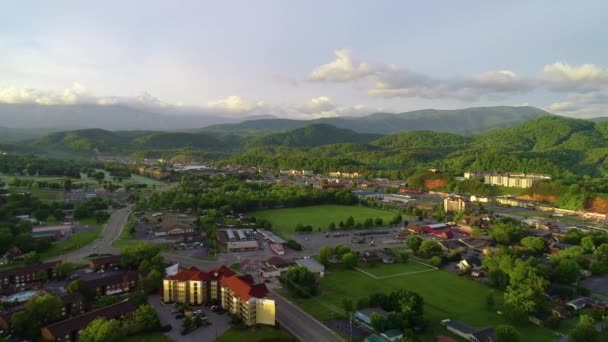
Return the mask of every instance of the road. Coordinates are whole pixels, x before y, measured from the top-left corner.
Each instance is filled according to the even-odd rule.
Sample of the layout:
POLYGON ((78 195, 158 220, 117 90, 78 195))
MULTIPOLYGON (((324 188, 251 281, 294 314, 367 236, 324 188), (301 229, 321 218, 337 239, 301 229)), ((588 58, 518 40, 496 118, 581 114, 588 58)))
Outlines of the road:
MULTIPOLYGON (((311 341, 338 342, 343 340, 329 328, 303 311, 294 304, 290 302, 280 295, 273 291, 268 296, 275 300, 276 308, 276 319, 278 323, 301 341, 311 341)), ((204 270, 221 266, 221 262, 204 260, 199 260, 168 253, 162 253, 165 260, 175 263, 179 263, 183 267, 195 267, 204 270)))
POLYGON ((51 259, 52 260, 57 260, 73 262, 81 262, 86 261, 87 256, 95 253, 100 254, 113 254, 120 253, 120 250, 112 246, 113 242, 120 237, 123 227, 127 223, 131 210, 131 206, 126 207, 115 211, 104 226, 97 240, 79 249, 61 255, 51 259))

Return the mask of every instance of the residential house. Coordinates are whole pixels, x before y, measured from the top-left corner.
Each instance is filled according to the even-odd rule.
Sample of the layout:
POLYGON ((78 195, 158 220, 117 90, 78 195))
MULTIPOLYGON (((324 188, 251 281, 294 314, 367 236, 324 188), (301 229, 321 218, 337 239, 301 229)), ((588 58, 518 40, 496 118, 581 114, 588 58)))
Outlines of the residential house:
POLYGON ((388 312, 380 308, 366 308, 368 309, 363 309, 356 311, 353 317, 358 320, 368 325, 371 325, 372 317, 373 315, 377 315, 382 318, 386 318, 388 316, 388 312))
POLYGON ((378 255, 378 254, 373 251, 362 251, 364 252, 360 252, 360 256, 363 263, 368 264, 373 264, 377 263, 381 261, 381 259, 378 255))
POLYGON ((584 297, 580 297, 566 303, 566 306, 571 308, 576 311, 578 311, 588 306, 588 299, 584 297))
POLYGON ((81 294, 76 292, 77 293, 69 293, 61 296, 60 298, 64 305, 62 308, 62 317, 66 317, 78 315, 85 311, 85 305, 84 307, 85 302, 84 298, 81 294))
POLYGON ((441 324, 447 328, 451 332, 459 336, 468 341, 473 342, 494 342, 494 328, 490 327, 486 327, 480 328, 468 325, 466 323, 456 320, 446 319, 441 321, 441 324))
POLYGON ((299 265, 306 268, 314 274, 317 275, 322 278, 322 277, 324 277, 325 266, 320 263, 314 259, 312 258, 302 258, 304 259, 299 259, 295 260, 295 263, 299 265))
POLYGON ((54 323, 46 326, 41 329, 42 338, 46 341, 56 341, 61 342, 72 341, 76 341, 81 330, 83 330, 90 323, 97 318, 101 317, 109 319, 121 319, 133 313, 137 308, 136 304, 128 300, 124 300, 124 301, 91 311, 84 314, 54 323))
POLYGON ((561 319, 566 319, 570 317, 571 316, 571 312, 564 306, 558 306, 554 308, 553 307, 552 314, 555 316, 561 319))
POLYGON ((102 269, 107 270, 112 268, 119 267, 121 262, 121 255, 109 255, 91 259, 89 262, 89 268, 94 269, 102 269))
POLYGON ((447 252, 458 251, 463 251, 467 248, 465 244, 458 240, 442 240, 438 242, 442 247, 443 250, 447 252))
POLYGON ((47 272, 47 278, 53 278, 55 274, 54 273, 54 269, 55 265, 59 263, 59 261, 54 261, 50 262, 32 265, 12 269, 0 270, 0 287, 7 287, 11 285, 21 284, 34 282, 38 281, 37 274, 40 272, 47 272))
POLYGON ((175 302, 185 303, 193 305, 199 305, 207 303, 215 303, 231 313, 238 315, 246 325, 264 324, 275 325, 275 304, 273 300, 266 298, 268 291, 264 283, 254 284, 251 275, 239 276, 224 265, 220 267, 207 272, 201 271, 194 267, 180 271, 174 275, 165 277, 163 281, 163 301, 168 303, 175 302))
POLYGON ((467 270, 471 269, 471 270, 475 269, 480 268, 482 264, 481 259, 475 256, 471 256, 469 257, 463 258, 457 265, 457 267, 461 270, 467 270))

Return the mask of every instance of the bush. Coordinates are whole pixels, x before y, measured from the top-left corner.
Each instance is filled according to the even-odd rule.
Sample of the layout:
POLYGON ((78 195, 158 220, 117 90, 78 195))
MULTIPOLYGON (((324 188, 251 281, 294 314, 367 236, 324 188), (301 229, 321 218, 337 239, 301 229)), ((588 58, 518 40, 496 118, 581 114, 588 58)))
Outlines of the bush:
POLYGON ((287 241, 286 244, 288 247, 296 251, 300 251, 302 250, 302 246, 296 241, 292 239, 291 239, 287 241))
POLYGON ((443 261, 441 257, 439 256, 435 256, 430 259, 430 263, 432 266, 439 267, 443 264, 443 261))
POLYGON ((544 324, 545 326, 546 327, 550 329, 559 329, 561 325, 561 319, 557 317, 552 315, 546 320, 544 324))

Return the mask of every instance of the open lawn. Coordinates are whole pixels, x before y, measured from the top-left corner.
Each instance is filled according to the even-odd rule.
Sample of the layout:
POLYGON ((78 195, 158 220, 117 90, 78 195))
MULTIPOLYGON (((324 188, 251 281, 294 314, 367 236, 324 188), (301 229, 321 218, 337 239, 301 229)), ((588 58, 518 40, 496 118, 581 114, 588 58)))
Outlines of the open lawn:
POLYGON ((408 263, 404 264, 400 264, 396 263, 392 264, 379 264, 372 266, 363 265, 357 268, 359 271, 363 273, 368 275, 373 278, 380 278, 401 277, 399 276, 414 274, 422 272, 427 272, 437 270, 437 268, 411 259, 408 263))
POLYGON ((250 342, 275 341, 275 342, 284 341, 286 342, 297 341, 290 333, 281 328, 266 326, 256 326, 248 328, 241 328, 233 327, 217 338, 215 342, 241 342, 245 341, 250 342))
POLYGON ((42 189, 40 188, 37 189, 33 188, 32 189, 28 188, 17 188, 13 187, 8 190, 9 193, 28 193, 37 198, 44 201, 59 201, 63 200, 64 192, 63 190, 42 189))
POLYGON ((41 256, 44 259, 60 255, 69 251, 75 250, 80 248, 91 243, 96 240, 99 236, 102 230, 102 226, 99 225, 89 231, 82 232, 76 233, 66 239, 53 244, 50 249, 42 253, 41 256))
POLYGON ((295 228, 298 224, 307 225, 311 225, 315 231, 319 228, 323 231, 328 230, 329 223, 333 222, 338 225, 340 221, 345 222, 349 216, 353 216, 356 223, 362 223, 368 218, 382 218, 385 224, 397 214, 395 212, 358 206, 330 205, 319 205, 317 206, 311 206, 294 208, 274 209, 250 212, 249 214, 259 219, 265 219, 272 223, 274 231, 287 236, 291 235, 295 232, 295 228))
MULTIPOLYGON (((434 341, 434 336, 438 334, 448 334, 446 330, 440 325, 440 321, 447 318, 457 319, 476 326, 496 326, 502 324, 507 324, 504 317, 486 309, 486 297, 492 290, 482 284, 443 270, 438 270, 406 274, 412 271, 424 265, 416 264, 411 260, 406 264, 397 264, 363 269, 369 272, 375 272, 379 275, 388 275, 389 270, 395 274, 407 273, 401 276, 376 279, 357 270, 330 270, 320 283, 321 295, 310 299, 293 299, 300 307, 313 316, 321 320, 330 320, 333 315, 342 315, 341 303, 346 297, 356 303, 358 299, 366 297, 375 292, 388 292, 401 288, 416 292, 424 298, 425 304, 425 315, 431 324, 430 329, 424 340, 434 341)), ((552 341, 555 335, 550 331, 527 323, 516 327, 524 337, 525 341, 552 341)), ((502 296, 501 292, 496 292, 495 299, 497 308, 502 305, 502 296)))

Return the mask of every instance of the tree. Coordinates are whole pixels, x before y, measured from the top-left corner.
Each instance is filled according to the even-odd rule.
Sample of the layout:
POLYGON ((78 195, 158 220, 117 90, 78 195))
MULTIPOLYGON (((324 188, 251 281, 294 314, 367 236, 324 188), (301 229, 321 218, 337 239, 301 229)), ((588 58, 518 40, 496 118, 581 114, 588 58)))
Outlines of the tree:
POLYGON ((576 261, 566 257, 560 257, 556 258, 552 258, 550 263, 552 267, 550 268, 551 275, 551 279, 556 282, 564 284, 570 284, 576 282, 579 276, 580 272, 580 267, 576 261))
POLYGON ((305 298, 307 297, 311 297, 317 294, 318 290, 318 282, 316 276, 306 268, 298 265, 291 266, 290 268, 281 275, 281 280, 287 287, 289 291, 296 296, 305 298))
POLYGON ((376 313, 372 313, 370 318, 371 320, 371 325, 374 329, 377 332, 381 332, 383 331, 384 323, 384 318, 376 313))
POLYGON ((407 238, 406 243, 407 246, 416 254, 417 254, 421 245, 423 241, 424 240, 420 237, 415 235, 407 238))
POLYGON ((504 296, 506 305, 513 309, 518 314, 529 314, 536 311, 542 301, 544 292, 549 282, 543 277, 539 271, 533 264, 533 258, 526 261, 517 260, 514 267, 508 272, 510 281, 504 296))
POLYGON ((594 255, 597 259, 597 261, 603 264, 608 264, 608 243, 604 243, 599 246, 598 246, 594 252, 594 255))
POLYGON ((521 336, 519 332, 513 327, 509 325, 500 325, 496 327, 495 334, 495 341, 498 342, 518 342, 521 340, 521 336))
POLYGON ((31 265, 40 263, 41 259, 38 253, 37 254, 34 250, 23 255, 25 265, 31 265))
POLYGON ((492 311, 494 310, 495 304, 494 291, 491 291, 487 293, 486 298, 486 308, 488 311, 492 311))
POLYGON ((126 339, 126 332, 121 327, 119 322, 114 319, 109 320, 106 318, 95 318, 86 328, 80 332, 79 339, 80 342, 95 342, 118 341, 126 339))
POLYGON ((373 227, 374 222, 372 218, 366 218, 363 224, 364 229, 365 228, 369 228, 373 227))
POLYGON ((121 258, 121 262, 124 267, 132 269, 137 269, 143 260, 151 260, 160 253, 162 247, 161 246, 145 243, 140 243, 134 246, 125 248, 122 253, 121 258))
POLYGON ((354 310, 354 305, 352 300, 348 298, 344 298, 341 302, 342 309, 344 310, 346 315, 349 316, 354 310))
POLYGON ((99 210, 95 212, 95 219, 97 223, 104 223, 110 218, 110 214, 108 212, 101 210, 99 210))
POLYGON ((319 260, 323 265, 327 266, 329 263, 330 258, 332 257, 334 253, 334 249, 330 246, 322 246, 319 252, 319 260))
POLYGON ((79 293, 83 296, 86 301, 90 302, 94 300, 97 294, 95 289, 91 288, 87 283, 82 280, 78 279, 73 281, 66 286, 66 291, 69 293, 79 293))
POLYGON ((440 256, 443 252, 443 250, 441 246, 438 242, 431 240, 424 240, 421 244, 419 248, 418 252, 423 258, 427 258, 427 259, 431 258, 435 256, 440 256))
POLYGON ((595 245, 594 240, 592 236, 586 236, 581 239, 581 246, 586 253, 591 253, 594 251, 595 247, 595 245))
POLYGON ((355 222, 353 216, 349 216, 346 221, 345 224, 345 228, 348 229, 354 228, 355 222))
POLYGON ((399 260, 402 263, 407 263, 409 261, 410 255, 410 254, 406 252, 402 252, 398 254, 399 260))
POLYGON ((383 219, 379 217, 375 219, 374 222, 376 226, 382 226, 383 224, 383 219))
POLYGON ((71 263, 65 262, 60 262, 54 266, 54 273, 56 278, 61 279, 65 279, 71 271, 73 266, 71 263))
POLYGON ((51 294, 44 294, 28 301, 25 308, 25 311, 31 327, 35 327, 39 331, 41 326, 54 322, 60 319, 63 307, 63 303, 59 297, 51 294))
POLYGON ((574 342, 591 342, 598 341, 598 333, 595 327, 595 321, 592 316, 582 314, 577 325, 571 332, 570 337, 574 342))
POLYGON ((333 222, 331 222, 328 226, 328 230, 331 231, 335 231, 336 229, 336 224, 333 222))
POLYGON ((357 267, 357 266, 359 262, 359 258, 357 254, 352 252, 349 252, 342 255, 342 261, 344 265, 350 268, 352 268, 357 267))
POLYGON ((144 304, 139 306, 135 312, 134 320, 135 332, 145 332, 152 331, 156 329, 160 326, 160 322, 156 312, 154 308, 148 304, 144 304))
POLYGON ((477 238, 482 236, 484 235, 484 231, 480 228, 476 226, 475 225, 472 229, 471 233, 471 237, 477 238))
POLYGON ((509 245, 513 243, 517 242, 523 237, 524 233, 523 229, 519 226, 513 224, 507 223, 498 223, 489 231, 489 235, 498 243, 502 245, 509 245))
POLYGON ((48 280, 48 273, 46 270, 43 270, 36 272, 35 277, 36 280, 44 282, 48 280))
POLYGON ((521 245, 523 246, 525 250, 531 253, 536 255, 540 255, 545 251, 547 247, 547 243, 546 242, 543 238, 537 237, 524 237, 521 241, 521 245))

